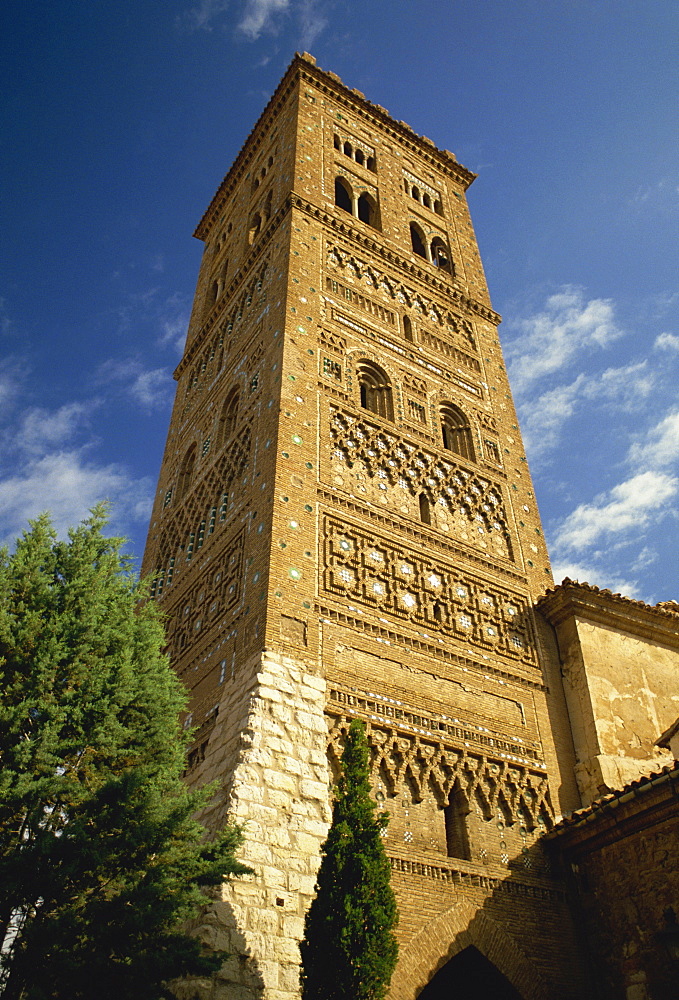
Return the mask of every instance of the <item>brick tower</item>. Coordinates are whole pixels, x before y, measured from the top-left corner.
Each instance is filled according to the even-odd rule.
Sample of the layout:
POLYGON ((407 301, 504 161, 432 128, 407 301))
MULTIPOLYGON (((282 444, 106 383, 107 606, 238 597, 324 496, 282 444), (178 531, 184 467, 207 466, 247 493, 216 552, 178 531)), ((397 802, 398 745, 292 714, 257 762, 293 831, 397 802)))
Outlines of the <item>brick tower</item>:
POLYGON ((296 56, 199 224, 204 253, 146 551, 144 571, 156 574, 155 597, 166 611, 172 663, 191 692, 189 780, 220 784, 207 820, 245 823, 244 858, 257 873, 225 889, 200 926, 205 940, 232 953, 220 976, 203 986, 205 997, 294 999, 298 994, 298 946, 329 816, 329 791, 348 720, 358 715, 368 725, 376 799, 391 815, 386 841, 400 912, 400 957, 390 995, 412 1000, 426 987, 432 1000, 451 971, 455 982, 485 983, 497 998, 581 997, 563 888, 552 876, 537 839, 563 811, 580 805, 554 638, 533 605, 551 579, 541 527, 488 293, 464 193, 475 175, 305 55, 296 56))

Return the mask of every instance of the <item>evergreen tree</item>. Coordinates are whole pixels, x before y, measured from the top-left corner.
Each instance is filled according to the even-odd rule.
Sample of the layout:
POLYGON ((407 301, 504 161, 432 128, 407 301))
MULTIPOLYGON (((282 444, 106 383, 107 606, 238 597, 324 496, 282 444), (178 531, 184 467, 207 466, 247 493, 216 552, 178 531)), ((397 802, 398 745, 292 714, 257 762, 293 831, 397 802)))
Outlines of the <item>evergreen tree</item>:
POLYGON ((0 992, 6 1000, 152 1000, 172 996, 162 983, 179 976, 210 974, 223 956, 203 953, 197 940, 182 932, 179 923, 194 915, 206 898, 202 888, 220 883, 224 877, 246 871, 233 857, 241 833, 230 828, 208 842, 194 815, 210 792, 190 793, 181 780, 189 737, 178 721, 186 700, 162 650, 165 641, 161 618, 121 555, 121 540, 103 536, 107 510, 101 506, 63 542, 57 541, 48 516, 40 517, 18 542, 13 556, 0 551, 0 945, 0 992))
POLYGON ((398 917, 395 899, 390 884, 390 868, 381 836, 388 817, 376 815, 376 806, 370 796, 369 771, 369 750, 363 724, 355 719, 350 726, 342 759, 342 773, 338 785, 331 828, 322 849, 322 859, 316 883, 316 895, 307 914, 304 939, 301 944, 303 1000, 381 1000, 387 991, 397 957, 398 946, 393 931, 398 917))

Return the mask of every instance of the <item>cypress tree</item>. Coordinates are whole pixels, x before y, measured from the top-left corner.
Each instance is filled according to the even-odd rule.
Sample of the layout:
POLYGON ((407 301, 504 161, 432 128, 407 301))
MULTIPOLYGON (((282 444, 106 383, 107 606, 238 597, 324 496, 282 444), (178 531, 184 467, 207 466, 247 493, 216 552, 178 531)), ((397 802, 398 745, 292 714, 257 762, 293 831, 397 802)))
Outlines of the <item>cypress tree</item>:
POLYGON ((331 828, 322 849, 322 858, 316 884, 316 895, 306 916, 304 939, 301 944, 303 1000, 381 1000, 385 995, 396 963, 398 947, 393 931, 397 921, 397 908, 390 882, 390 867, 381 837, 388 817, 376 815, 376 806, 370 795, 369 772, 369 750, 363 724, 355 719, 350 725, 342 758, 342 772, 338 785, 331 828))
POLYGON ((181 780, 189 736, 179 725, 186 698, 162 651, 165 641, 161 617, 121 555, 122 540, 103 536, 107 510, 101 506, 63 542, 58 541, 47 516, 40 517, 17 543, 15 553, 0 552, 0 945, 0 992, 6 1000, 154 1000, 172 995, 163 983, 178 976, 210 974, 224 956, 203 953, 198 941, 183 932, 178 922, 191 918, 206 898, 203 888, 220 883, 225 876, 248 871, 235 860, 240 831, 228 828, 209 842, 194 815, 210 792, 190 793, 181 780))

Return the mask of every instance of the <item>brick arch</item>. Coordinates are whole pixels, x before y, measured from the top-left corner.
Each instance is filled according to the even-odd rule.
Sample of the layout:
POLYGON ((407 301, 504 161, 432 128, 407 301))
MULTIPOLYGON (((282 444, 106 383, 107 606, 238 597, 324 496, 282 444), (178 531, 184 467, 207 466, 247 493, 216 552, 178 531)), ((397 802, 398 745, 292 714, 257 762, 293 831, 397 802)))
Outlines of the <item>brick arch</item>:
POLYGON ((551 993, 537 970, 503 926, 474 904, 463 902, 452 907, 426 924, 406 946, 401 948, 398 963, 393 975, 388 1000, 415 1000, 434 975, 451 959, 470 945, 475 947, 506 977, 525 1000, 550 1000, 551 993))

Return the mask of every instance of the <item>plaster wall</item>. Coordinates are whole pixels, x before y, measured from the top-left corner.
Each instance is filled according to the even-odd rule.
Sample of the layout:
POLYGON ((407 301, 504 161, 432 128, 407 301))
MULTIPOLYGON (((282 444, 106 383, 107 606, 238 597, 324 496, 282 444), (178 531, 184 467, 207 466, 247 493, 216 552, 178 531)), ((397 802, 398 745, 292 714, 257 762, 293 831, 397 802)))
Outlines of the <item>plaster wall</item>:
POLYGON ((675 684, 679 666, 679 651, 647 638, 575 616, 559 625, 558 635, 562 658, 564 683, 577 757, 576 772, 584 805, 606 791, 618 788, 655 768, 659 761, 665 762, 670 756, 654 747, 657 736, 679 715, 679 693, 675 684))

